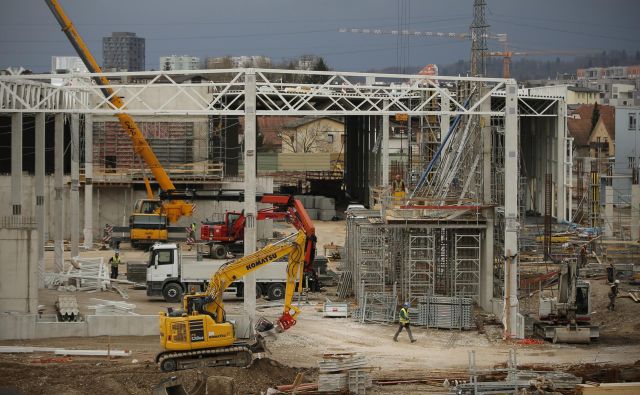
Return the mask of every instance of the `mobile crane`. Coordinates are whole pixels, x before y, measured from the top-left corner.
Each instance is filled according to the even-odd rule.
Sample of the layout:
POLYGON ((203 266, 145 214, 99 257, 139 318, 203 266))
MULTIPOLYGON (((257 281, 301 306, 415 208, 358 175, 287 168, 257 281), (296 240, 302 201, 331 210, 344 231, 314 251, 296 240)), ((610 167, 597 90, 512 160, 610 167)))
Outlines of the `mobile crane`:
MULTIPOLYGON (((176 200, 162 201, 154 198, 146 178, 147 198, 137 201, 130 219, 130 237, 133 244, 167 240, 167 222, 172 223, 177 221, 180 217, 192 215, 193 209, 192 204, 183 200, 176 200)), ((160 163, 135 121, 131 116, 125 113, 117 113, 117 117, 123 129, 132 141, 134 152, 142 158, 154 176, 160 187, 164 191, 174 191, 175 187, 167 173, 160 163)), ((71 21, 64 12, 57 0, 44 0, 48 6, 80 58, 91 73, 102 73, 101 69, 71 21)), ((102 93, 113 106, 120 109, 124 107, 124 102, 113 90, 108 79, 103 76, 91 77, 97 85, 101 86, 102 93)))
MULTIPOLYGON (((220 259, 224 258, 234 245, 241 245, 244 239, 244 230, 246 222, 246 218, 243 212, 237 212, 233 211, 225 213, 224 221, 219 223, 214 223, 204 222, 200 227, 200 240, 209 246, 210 250, 210 254, 213 258, 220 259)), ((315 230, 309 218, 301 218, 307 215, 302 202, 289 195, 280 195, 267 194, 256 197, 257 202, 265 204, 271 204, 273 207, 262 209, 257 212, 256 220, 274 219, 285 220, 289 221, 296 229, 300 229, 306 226, 307 237, 315 237, 315 230)))
MULTIPOLYGON (((249 366, 252 361, 252 354, 263 350, 263 345, 259 338, 247 341, 237 339, 235 324, 227 320, 223 300, 223 292, 227 286, 248 274, 283 257, 288 256, 287 277, 283 312, 277 321, 277 328, 281 331, 287 330, 296 324, 296 319, 300 311, 292 304, 296 283, 298 284, 298 292, 302 290, 302 275, 309 247, 314 248, 314 244, 301 228, 297 233, 264 248, 252 254, 224 264, 213 275, 205 292, 184 295, 181 310, 160 313, 160 340, 163 350, 154 358, 162 371, 172 371, 180 369, 208 366, 249 366)), ((262 329, 273 328, 273 324, 262 329)))

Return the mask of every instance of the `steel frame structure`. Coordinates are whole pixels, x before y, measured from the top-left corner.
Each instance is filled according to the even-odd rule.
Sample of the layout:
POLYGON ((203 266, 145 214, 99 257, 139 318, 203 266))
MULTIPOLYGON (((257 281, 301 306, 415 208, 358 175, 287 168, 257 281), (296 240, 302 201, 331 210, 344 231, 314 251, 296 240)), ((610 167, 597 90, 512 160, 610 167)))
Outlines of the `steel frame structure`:
POLYGON ((220 70, 166 71, 71 74, 12 75, 0 76, 0 111, 7 113, 24 112, 115 114, 124 113, 134 115, 244 115, 247 86, 246 75, 255 75, 256 115, 389 115, 405 113, 411 116, 426 115, 481 115, 504 116, 504 109, 480 111, 481 103, 505 89, 506 83, 516 83, 508 79, 361 73, 330 72, 266 69, 226 69, 220 70), (469 108, 465 108, 456 96, 447 89, 446 85, 465 81, 483 83, 489 87, 488 92, 469 108), (115 95, 124 96, 124 105, 117 109, 103 94, 100 87, 89 82, 89 78, 102 76, 116 82, 109 85, 115 95), (170 87, 176 93, 164 103, 154 102, 154 91, 170 87), (452 107, 446 111, 436 110, 428 104, 434 99, 445 97, 450 101, 452 107), (75 85, 52 86, 49 82, 53 78, 76 82, 75 85), (76 84, 85 79, 86 84, 76 84))
MULTIPOLYGON (((0 114, 44 113, 117 115, 125 112, 133 116, 154 115, 168 115, 243 116, 248 120, 245 124, 245 136, 251 144, 245 144, 245 161, 250 163, 255 154, 255 117, 272 115, 319 116, 387 116, 401 113, 410 116, 472 117, 481 116, 504 119, 505 150, 504 255, 513 256, 510 281, 513 294, 508 300, 508 333, 515 334, 517 306, 516 298, 518 210, 517 196, 518 176, 518 115, 520 111, 525 116, 555 116, 553 103, 543 98, 518 98, 518 90, 514 79, 360 73, 303 71, 247 68, 248 69, 129 72, 89 74, 59 74, 0 76, 0 114), (467 108, 461 98, 448 88, 457 85, 483 86, 483 90, 467 108), (90 78, 103 76, 112 81, 109 86, 115 95, 121 96, 125 104, 117 108, 104 96, 100 86, 93 85, 90 78), (52 78, 64 80, 62 87, 49 84, 52 78), (161 92, 169 92, 169 100, 158 101, 161 92), (440 103, 440 108, 434 107, 434 100, 440 103), (504 95, 504 100, 490 100, 504 95)), ((245 175, 247 200, 245 210, 250 215, 255 212, 254 193, 255 168, 250 167, 245 175)), ((388 161, 388 147, 382 147, 383 161, 388 161)))

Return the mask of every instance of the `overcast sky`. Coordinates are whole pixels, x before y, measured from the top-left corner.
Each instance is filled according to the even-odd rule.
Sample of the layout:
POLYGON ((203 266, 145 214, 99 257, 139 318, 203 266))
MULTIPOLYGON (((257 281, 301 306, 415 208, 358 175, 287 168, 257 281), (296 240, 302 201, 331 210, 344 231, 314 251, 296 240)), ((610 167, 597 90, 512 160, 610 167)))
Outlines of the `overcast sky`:
MULTIPOLYGON (((114 31, 131 31, 146 39, 146 69, 158 69, 159 56, 174 54, 187 54, 201 57, 231 55, 267 55, 276 61, 308 53, 322 55, 333 69, 359 71, 398 65, 398 46, 396 37, 338 33, 339 27, 395 29, 398 24, 399 0, 84 0, 60 0, 63 7, 100 63, 102 58, 102 38, 114 31)), ((640 0, 488 0, 487 18, 492 33, 508 33, 512 47, 519 50, 587 50, 624 49, 633 53, 640 48, 640 0)), ((76 55, 43 0, 0 0, 0 67, 21 66, 37 71, 49 71, 52 55, 76 55)), ((409 29, 425 31, 467 32, 473 17, 473 0, 401 0, 404 5, 400 13, 409 15, 409 29)), ((445 64, 469 57, 470 42, 441 38, 410 38, 407 64, 417 67, 429 63, 445 64)), ((489 44, 498 50, 497 44, 489 44)))

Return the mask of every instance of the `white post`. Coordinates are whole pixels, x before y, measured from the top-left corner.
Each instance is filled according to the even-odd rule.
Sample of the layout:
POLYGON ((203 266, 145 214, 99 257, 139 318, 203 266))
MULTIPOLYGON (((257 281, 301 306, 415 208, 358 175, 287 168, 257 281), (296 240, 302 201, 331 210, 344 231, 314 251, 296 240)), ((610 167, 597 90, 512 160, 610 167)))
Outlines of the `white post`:
POLYGON ((565 129, 566 121, 566 105, 563 100, 559 100, 557 104, 558 108, 557 112, 556 139, 556 182, 557 220, 559 222, 563 220, 570 220, 567 216, 566 200, 567 192, 567 183, 565 171, 566 163, 567 150, 566 127, 565 129))
MULTIPOLYGON (((389 185, 389 169, 390 165, 389 150, 389 130, 390 126, 389 121, 389 114, 382 115, 382 148, 381 146, 382 154, 382 176, 381 178, 382 182, 382 186, 385 187, 389 185)), ((388 105, 388 100, 383 100, 383 108, 387 109, 388 105)))
POLYGON ((85 114, 84 140, 85 144, 85 177, 84 200, 84 228, 83 232, 84 236, 84 249, 91 249, 93 245, 93 191, 92 187, 93 167, 93 123, 91 114, 85 114))
POLYGON ((55 272, 62 272, 64 264, 64 199, 63 201, 64 188, 64 115, 60 113, 55 115, 55 147, 54 151, 55 159, 55 187, 54 210, 55 232, 54 251, 55 249, 55 272))
MULTIPOLYGON (((483 239, 481 252, 482 256, 479 303, 482 308, 491 312, 491 299, 493 298, 494 244, 494 208, 491 207, 483 210, 486 221, 485 233, 483 239)), ((483 181, 483 202, 487 205, 492 205, 492 190, 491 186, 492 168, 492 132, 490 120, 490 116, 481 116, 482 155, 483 181)), ((491 111, 491 100, 489 98, 480 104, 480 111, 491 111)), ((480 96, 481 98, 486 93, 486 89, 480 96)))
POLYGON ((38 235, 38 242, 37 246, 38 252, 38 288, 44 288, 44 275, 45 271, 44 252, 46 221, 46 217, 44 200, 45 178, 45 113, 37 113, 35 116, 35 171, 36 219, 38 235))
MULTIPOLYGON (((244 144, 244 180, 245 194, 244 209, 246 218, 246 222, 244 234, 244 250, 245 256, 251 254, 256 251, 257 239, 257 226, 256 222, 257 206, 255 198, 256 194, 256 80, 255 71, 248 69, 245 75, 245 101, 244 144)), ((256 299, 256 283, 255 272, 244 276, 244 307, 253 325, 255 319, 256 299)))
MULTIPOLYGON (((440 117, 440 140, 442 141, 446 136, 449 130, 450 126, 450 114, 441 114, 440 117)), ((442 112, 446 112, 450 111, 450 101, 449 96, 441 95, 440 99, 441 109, 442 112)), ((445 88, 444 91, 448 92, 445 88)))
POLYGON ((604 223, 604 236, 610 238, 614 236, 614 209, 613 205, 614 201, 614 190, 612 186, 605 186, 605 198, 604 223))
POLYGON ((518 166, 518 127, 517 86, 513 80, 506 84, 505 127, 505 158, 504 162, 505 174, 505 224, 504 251, 505 257, 513 257, 505 260, 505 264, 510 266, 507 271, 509 276, 505 276, 505 288, 509 293, 508 298, 505 294, 505 309, 509 311, 505 316, 509 318, 505 322, 505 336, 512 338, 516 338, 517 315, 518 311, 517 286, 518 264, 517 260, 518 248, 518 166), (506 305, 507 299, 510 305, 506 305))
POLYGON ((71 115, 71 145, 70 149, 71 153, 71 178, 70 199, 71 221, 71 256, 75 257, 79 255, 79 146, 80 142, 79 137, 79 114, 75 113, 71 115))
POLYGON ((23 164, 22 160, 23 156, 23 147, 22 143, 23 137, 23 117, 22 113, 13 113, 11 116, 11 193, 12 215, 17 216, 22 215, 22 180, 23 164))
POLYGON ((637 242, 640 238, 640 185, 636 184, 632 184, 631 187, 631 239, 637 242))

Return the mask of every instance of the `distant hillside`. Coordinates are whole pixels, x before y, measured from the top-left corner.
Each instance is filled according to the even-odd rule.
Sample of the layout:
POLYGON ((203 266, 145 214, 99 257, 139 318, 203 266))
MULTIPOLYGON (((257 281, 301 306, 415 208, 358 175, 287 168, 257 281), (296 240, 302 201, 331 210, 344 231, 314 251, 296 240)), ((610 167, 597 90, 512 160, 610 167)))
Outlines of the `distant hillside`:
MULTIPOLYGON (((512 59, 511 70, 511 76, 521 81, 536 79, 556 78, 558 73, 566 73, 575 74, 578 68, 621 66, 640 64, 640 50, 631 55, 624 51, 613 50, 576 57, 572 59, 562 59, 558 57, 552 60, 529 57, 517 57, 512 59)), ((460 60, 455 63, 446 65, 439 65, 439 75, 467 75, 470 68, 469 61, 460 60)), ((494 77, 502 77, 503 58, 491 58, 487 63, 487 76, 494 77)), ((382 69, 374 70, 370 72, 391 73, 398 73, 396 66, 382 69)), ((408 67, 405 73, 417 73, 422 67, 408 67)))

